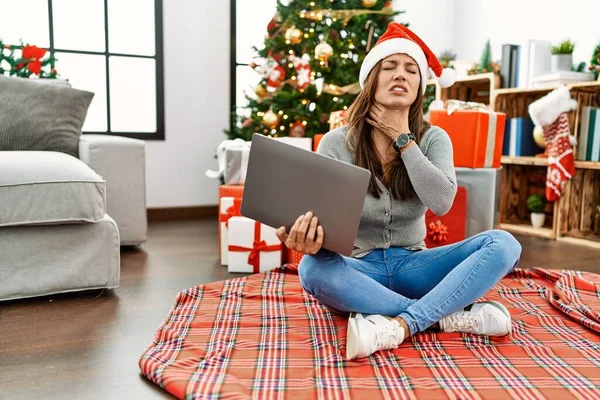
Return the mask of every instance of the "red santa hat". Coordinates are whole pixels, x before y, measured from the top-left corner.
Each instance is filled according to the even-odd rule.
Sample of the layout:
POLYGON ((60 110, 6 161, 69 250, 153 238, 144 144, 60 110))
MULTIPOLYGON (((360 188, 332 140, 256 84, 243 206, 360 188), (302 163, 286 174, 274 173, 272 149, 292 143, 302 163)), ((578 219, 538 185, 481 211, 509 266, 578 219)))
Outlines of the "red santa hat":
POLYGON ((448 87, 455 83, 456 77, 456 72, 452 69, 442 67, 438 59, 425 43, 415 34, 405 26, 395 22, 391 22, 386 31, 379 39, 374 46, 366 56, 361 66, 359 78, 360 86, 363 87, 367 77, 372 68, 381 60, 393 54, 402 53, 407 54, 415 60, 419 67, 421 74, 421 86, 424 93, 427 82, 431 74, 436 77, 441 87, 448 87))

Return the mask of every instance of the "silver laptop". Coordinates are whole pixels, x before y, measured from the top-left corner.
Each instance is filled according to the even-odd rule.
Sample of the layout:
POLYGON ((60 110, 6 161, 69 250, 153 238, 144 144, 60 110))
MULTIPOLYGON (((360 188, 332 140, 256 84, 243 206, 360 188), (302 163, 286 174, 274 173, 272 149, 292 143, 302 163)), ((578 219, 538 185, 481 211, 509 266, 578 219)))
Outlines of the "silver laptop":
POLYGON ((284 143, 260 134, 253 134, 241 210, 242 215, 258 221, 274 228, 285 226, 288 233, 298 217, 310 211, 317 216, 325 234, 323 248, 334 251, 346 256, 357 255, 373 248, 370 244, 356 240, 359 224, 371 174, 368 170, 322 155, 284 143))

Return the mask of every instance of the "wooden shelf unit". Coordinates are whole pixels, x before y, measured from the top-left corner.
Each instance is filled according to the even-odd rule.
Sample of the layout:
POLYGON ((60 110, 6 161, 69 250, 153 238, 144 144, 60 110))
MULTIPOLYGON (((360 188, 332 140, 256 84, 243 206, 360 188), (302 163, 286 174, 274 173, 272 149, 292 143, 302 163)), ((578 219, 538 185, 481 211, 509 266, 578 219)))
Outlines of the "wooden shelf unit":
POLYGON ((449 99, 454 99, 472 102, 478 102, 486 104, 492 104, 494 93, 500 86, 500 76, 494 73, 487 73, 467 76, 458 78, 456 82, 449 88, 443 88, 434 80, 429 80, 427 85, 435 85, 436 89, 435 99, 445 101, 449 99))
MULTIPOLYGON (((500 227, 506 230, 600 248, 600 218, 596 216, 596 208, 600 203, 600 162, 575 160, 576 175, 567 183, 559 201, 546 206, 547 218, 544 228, 534 228, 526 219, 527 211, 524 204, 527 196, 533 193, 542 194, 545 189, 541 183, 540 175, 547 170, 548 160, 544 157, 513 157, 503 156, 501 162, 503 166, 502 179, 502 190, 500 216, 500 227), (530 176, 536 176, 534 185, 530 183, 530 176)), ((556 86, 526 89, 521 88, 497 89, 492 92, 491 103, 495 111, 507 113, 507 118, 528 117, 528 108, 530 104, 556 88, 556 86)), ((580 141, 579 129, 581 113, 581 107, 586 105, 600 107, 600 81, 569 84, 571 97, 577 100, 578 108, 569 114, 571 133, 580 141)), ((576 146, 573 154, 578 155, 576 146)))

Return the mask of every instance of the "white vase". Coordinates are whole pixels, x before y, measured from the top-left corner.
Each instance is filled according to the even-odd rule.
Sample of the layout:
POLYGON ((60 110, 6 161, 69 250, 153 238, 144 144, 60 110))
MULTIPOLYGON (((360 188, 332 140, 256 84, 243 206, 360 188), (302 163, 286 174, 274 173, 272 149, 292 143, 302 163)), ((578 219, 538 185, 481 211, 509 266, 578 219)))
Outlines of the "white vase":
POLYGON ((551 57, 551 72, 567 71, 571 71, 572 65, 572 54, 553 54, 551 57))
POLYGON ((543 226, 545 221, 545 217, 546 217, 545 213, 533 213, 532 211, 531 216, 531 222, 534 227, 539 228, 543 226))

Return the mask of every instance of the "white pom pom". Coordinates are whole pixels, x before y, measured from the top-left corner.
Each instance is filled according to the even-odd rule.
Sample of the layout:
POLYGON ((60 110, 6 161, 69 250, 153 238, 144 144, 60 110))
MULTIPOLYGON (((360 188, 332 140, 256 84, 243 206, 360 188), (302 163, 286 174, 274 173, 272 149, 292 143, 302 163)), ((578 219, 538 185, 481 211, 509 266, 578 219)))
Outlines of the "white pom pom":
POLYGON ((444 68, 441 75, 438 79, 438 82, 441 87, 446 88, 453 85, 455 83, 456 79, 456 72, 454 69, 446 68, 444 68))

